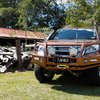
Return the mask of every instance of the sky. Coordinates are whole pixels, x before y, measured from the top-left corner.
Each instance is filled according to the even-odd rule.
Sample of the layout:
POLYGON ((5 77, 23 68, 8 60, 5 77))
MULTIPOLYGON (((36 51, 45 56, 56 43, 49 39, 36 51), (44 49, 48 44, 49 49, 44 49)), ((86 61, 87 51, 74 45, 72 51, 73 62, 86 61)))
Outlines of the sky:
POLYGON ((62 3, 66 3, 67 0, 57 0, 57 2, 58 4, 62 2, 62 3))
POLYGON ((60 3, 64 3, 64 6, 66 10, 68 7, 69 6, 65 3, 69 0, 56 0, 58 5, 60 6, 58 7, 62 7, 60 5, 60 3))

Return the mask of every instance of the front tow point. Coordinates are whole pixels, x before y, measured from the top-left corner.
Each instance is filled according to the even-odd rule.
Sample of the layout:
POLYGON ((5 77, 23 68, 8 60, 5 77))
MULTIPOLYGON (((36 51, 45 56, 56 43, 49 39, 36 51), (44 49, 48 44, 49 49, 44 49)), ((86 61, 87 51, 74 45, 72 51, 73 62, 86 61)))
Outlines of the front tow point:
POLYGON ((57 65, 58 68, 62 68, 66 69, 70 67, 66 65, 57 65))
POLYGON ((59 65, 57 67, 59 68, 63 68, 68 70, 69 72, 75 76, 79 77, 79 73, 72 72, 72 71, 68 69, 70 67, 66 65, 59 65))

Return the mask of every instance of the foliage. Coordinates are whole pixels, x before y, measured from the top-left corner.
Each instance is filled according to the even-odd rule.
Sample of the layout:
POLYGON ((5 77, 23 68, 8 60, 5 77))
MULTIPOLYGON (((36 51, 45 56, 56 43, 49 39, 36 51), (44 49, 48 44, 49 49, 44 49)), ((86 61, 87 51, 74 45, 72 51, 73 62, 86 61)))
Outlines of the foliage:
POLYGON ((20 0, 0 0, 0 27, 5 27, 10 28, 8 27, 13 28, 18 28, 20 27, 16 26, 16 24, 18 21, 18 19, 19 13, 15 12, 17 11, 17 7, 18 3, 20 0))
POLYGON ((0 0, 0 27, 14 28, 18 29, 22 28, 21 29, 29 30, 33 30, 38 28, 49 27, 53 25, 55 25, 59 27, 59 28, 64 25, 65 25, 65 22, 66 14, 64 10, 64 6, 62 5, 61 4, 59 8, 59 6, 56 2, 56 0, 0 0))
POLYGON ((28 29, 27 23, 28 23, 31 18, 31 12, 28 11, 31 11, 33 8, 34 10, 31 0, 24 0, 23 2, 19 4, 18 12, 20 13, 19 20, 18 21, 18 25, 23 27, 23 29, 28 29))
POLYGON ((4 8, 6 7, 0 9, 0 27, 7 27, 11 26, 13 28, 18 28, 15 26, 18 20, 18 15, 15 10, 16 9, 11 8, 13 7, 4 8))
POLYGON ((66 21, 68 24, 72 24, 72 26, 77 27, 91 26, 95 24, 97 30, 99 29, 97 28, 100 24, 99 22, 100 20, 100 0, 68 0, 68 2, 67 2, 69 5, 68 9, 66 10, 67 16, 66 21))
POLYGON ((19 21, 20 26, 21 26, 25 27, 23 28, 28 27, 29 29, 33 29, 32 30, 37 28, 40 27, 38 28, 48 27, 52 25, 55 25, 60 27, 65 24, 65 19, 66 15, 64 11, 64 9, 60 9, 55 1, 56 0, 23 0, 23 1, 19 6, 19 10, 20 14, 19 21))
POLYGON ((67 10, 66 11, 66 15, 67 15, 66 19, 66 23, 69 24, 70 24, 74 27, 78 27, 76 28, 81 27, 85 27, 86 25, 87 24, 83 22, 88 19, 87 12, 86 14, 87 6, 85 3, 87 3, 83 0, 81 3, 83 4, 81 6, 78 2, 78 0, 69 0, 68 3, 69 5, 67 10), (84 2, 83 3, 83 1, 84 1, 84 2), (72 3, 71 4, 71 2, 72 2, 72 3), (87 17, 86 18, 86 16, 87 16, 87 17))

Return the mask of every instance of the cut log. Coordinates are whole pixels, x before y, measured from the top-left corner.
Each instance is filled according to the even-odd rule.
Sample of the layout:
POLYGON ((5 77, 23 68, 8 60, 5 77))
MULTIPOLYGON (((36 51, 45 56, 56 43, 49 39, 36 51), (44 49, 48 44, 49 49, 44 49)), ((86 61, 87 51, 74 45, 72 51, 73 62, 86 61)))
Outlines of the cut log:
POLYGON ((3 66, 0 66, 0 72, 2 73, 6 71, 8 67, 9 67, 14 64, 17 60, 18 59, 14 59, 8 62, 8 63, 3 66))
POLYGON ((10 52, 0 52, 0 55, 9 55, 13 56, 14 53, 10 52))
MULTIPOLYGON (((5 72, 10 66, 14 65, 14 68, 17 68, 17 64, 15 64, 19 62, 18 61, 17 56, 16 47, 4 47, 0 46, 0 72, 5 72)), ((32 51, 23 52, 21 51, 22 65, 25 69, 26 68, 29 66, 30 67, 31 60, 32 58, 31 53, 32 51)), ((34 48, 34 44, 32 45, 27 45, 24 47, 30 48, 30 47, 34 48)))

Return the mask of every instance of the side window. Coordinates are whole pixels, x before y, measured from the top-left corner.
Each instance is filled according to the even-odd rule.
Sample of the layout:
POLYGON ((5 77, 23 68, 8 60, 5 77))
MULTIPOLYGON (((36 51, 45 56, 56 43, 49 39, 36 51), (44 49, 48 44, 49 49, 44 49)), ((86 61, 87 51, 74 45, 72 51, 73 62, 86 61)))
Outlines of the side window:
POLYGON ((54 40, 59 40, 59 33, 57 31, 55 37, 54 35, 54 40))

